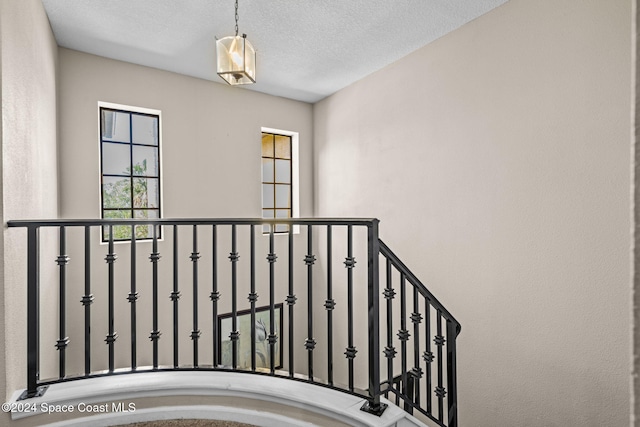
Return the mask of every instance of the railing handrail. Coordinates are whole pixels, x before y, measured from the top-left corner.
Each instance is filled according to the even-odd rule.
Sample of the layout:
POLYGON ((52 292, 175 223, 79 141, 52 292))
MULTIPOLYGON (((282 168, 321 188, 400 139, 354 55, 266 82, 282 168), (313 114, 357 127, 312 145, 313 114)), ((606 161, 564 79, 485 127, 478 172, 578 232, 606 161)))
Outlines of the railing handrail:
POLYGON ((429 299, 432 306, 440 311, 444 317, 453 322, 456 326, 456 336, 460 334, 461 330, 461 325, 455 318, 411 271, 387 245, 380 239, 379 240, 380 253, 391 261, 391 262, 406 278, 409 282, 415 286, 422 295, 424 297, 429 299))
POLYGON ((270 224, 287 225, 358 225, 367 226, 379 221, 374 218, 273 218, 269 219, 265 218, 158 218, 155 219, 149 218, 147 219, 55 219, 11 220, 7 222, 7 227, 28 227, 32 226, 39 227, 80 226, 125 225, 231 225, 266 225, 270 224))

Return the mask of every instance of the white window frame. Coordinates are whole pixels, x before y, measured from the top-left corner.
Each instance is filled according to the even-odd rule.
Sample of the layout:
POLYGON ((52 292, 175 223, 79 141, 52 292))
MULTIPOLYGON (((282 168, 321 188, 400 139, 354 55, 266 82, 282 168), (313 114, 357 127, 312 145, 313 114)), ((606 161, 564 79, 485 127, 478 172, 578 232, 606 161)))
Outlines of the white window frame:
MULTIPOLYGON (((291 137, 292 151, 291 155, 292 185, 292 193, 291 218, 300 218, 299 199, 299 190, 300 186, 299 173, 299 133, 292 131, 266 127, 261 127, 261 132, 268 133, 277 134, 291 137)), ((300 230, 300 225, 294 225, 293 230, 293 234, 299 234, 300 230)), ((264 200, 262 200, 262 189, 260 192, 261 196, 260 217, 262 217, 262 208, 264 205, 264 200)), ((286 235, 289 233, 273 233, 277 235, 281 234, 286 235)), ((268 235, 270 233, 263 233, 268 235)))

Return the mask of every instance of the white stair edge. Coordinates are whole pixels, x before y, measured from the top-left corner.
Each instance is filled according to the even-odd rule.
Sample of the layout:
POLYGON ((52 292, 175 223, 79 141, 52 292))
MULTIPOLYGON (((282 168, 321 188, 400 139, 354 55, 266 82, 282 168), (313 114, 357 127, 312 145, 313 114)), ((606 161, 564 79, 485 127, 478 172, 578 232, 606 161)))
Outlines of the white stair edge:
MULTIPOLYGON (((12 412, 11 417, 15 420, 31 416, 42 414, 42 409, 52 405, 72 405, 76 417, 80 404, 90 404, 120 402, 136 398, 182 396, 222 396, 254 399, 288 406, 319 414, 355 426, 369 427, 421 426, 425 425, 386 399, 380 399, 389 406, 380 417, 361 411, 361 406, 366 402, 363 398, 320 386, 276 377, 227 372, 206 371, 150 372, 116 375, 70 381, 51 385, 43 396, 21 401, 32 405, 36 412, 12 412)), ((108 426, 113 424, 179 418, 219 419, 267 426, 308 426, 312 424, 277 414, 261 412, 256 417, 256 411, 246 408, 195 405, 191 406, 164 406, 151 409, 141 409, 130 412, 85 413, 88 416, 48 425, 54 427, 65 425, 84 426, 108 426)), ((9 403, 16 403, 22 391, 15 391, 9 403)))

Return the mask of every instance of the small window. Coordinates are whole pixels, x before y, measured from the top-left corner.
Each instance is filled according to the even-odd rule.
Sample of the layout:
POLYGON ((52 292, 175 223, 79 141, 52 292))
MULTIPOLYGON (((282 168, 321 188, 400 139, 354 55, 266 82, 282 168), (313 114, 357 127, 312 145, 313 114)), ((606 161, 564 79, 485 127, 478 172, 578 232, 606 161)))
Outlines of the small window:
MULTIPOLYGON (((160 111, 145 110, 122 106, 115 108, 100 106, 101 194, 101 204, 102 218, 161 218, 160 129, 160 111)), ((131 226, 118 226, 113 228, 114 240, 127 240, 131 238, 131 226)), ((136 231, 136 239, 149 239, 153 237, 153 226, 137 226, 136 231)), ((103 232, 103 242, 109 239, 109 231, 106 226, 103 232)))
MULTIPOLYGON (((292 136, 263 132, 262 137, 262 218, 293 218, 294 185, 293 172, 293 149, 292 136)), ((287 225, 276 225, 275 232, 280 233, 289 231, 287 225)), ((269 232, 269 226, 264 226, 262 231, 269 232)))

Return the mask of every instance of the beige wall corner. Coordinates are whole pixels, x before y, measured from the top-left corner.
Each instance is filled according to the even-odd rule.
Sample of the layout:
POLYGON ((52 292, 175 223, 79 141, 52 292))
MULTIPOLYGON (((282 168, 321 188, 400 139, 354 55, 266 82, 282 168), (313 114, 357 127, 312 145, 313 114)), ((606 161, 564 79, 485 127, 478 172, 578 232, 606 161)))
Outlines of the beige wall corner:
MULTIPOLYGON (((0 400, 5 401, 11 392, 26 385, 25 365, 26 299, 26 242, 23 234, 4 225, 9 219, 52 218, 58 215, 56 111, 57 46, 42 4, 39 0, 0 0, 0 69, 2 105, 2 140, 1 162, 2 214, 3 230, 0 249, 2 253, 0 268, 2 275, 0 334, 0 400)), ((54 289, 45 286, 41 288, 41 296, 55 304, 56 296, 54 289)), ((45 239, 40 243, 45 247, 55 247, 55 239, 45 239)), ((44 266, 42 273, 45 278, 54 272, 53 266, 44 266)))

